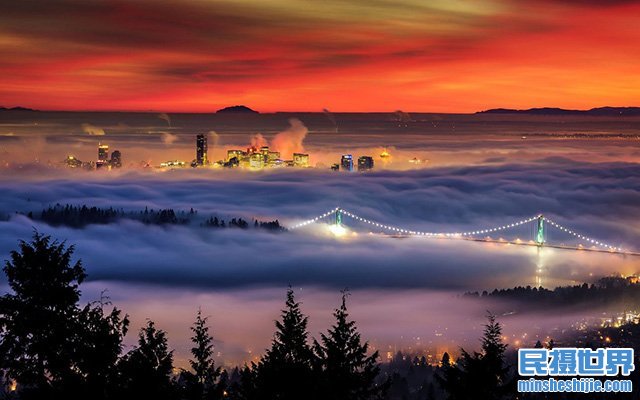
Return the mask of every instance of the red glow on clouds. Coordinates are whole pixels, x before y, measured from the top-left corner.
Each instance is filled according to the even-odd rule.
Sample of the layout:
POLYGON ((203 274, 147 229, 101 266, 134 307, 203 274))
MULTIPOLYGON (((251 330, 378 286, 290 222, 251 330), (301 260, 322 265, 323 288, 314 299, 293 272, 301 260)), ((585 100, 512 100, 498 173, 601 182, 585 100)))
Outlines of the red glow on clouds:
POLYGON ((208 112, 231 104, 244 104, 261 111, 319 111, 326 107, 336 111, 386 111, 400 109, 411 111, 470 112, 493 107, 525 108, 539 106, 583 108, 606 105, 635 105, 640 94, 639 5, 626 1, 605 2, 575 1, 515 1, 435 2, 431 5, 409 0, 374 6, 365 1, 313 3, 286 0, 270 2, 253 0, 196 2, 160 1, 83 2, 67 0, 57 3, 13 2, 0 17, 0 77, 0 105, 59 110, 158 110, 172 112, 208 112))

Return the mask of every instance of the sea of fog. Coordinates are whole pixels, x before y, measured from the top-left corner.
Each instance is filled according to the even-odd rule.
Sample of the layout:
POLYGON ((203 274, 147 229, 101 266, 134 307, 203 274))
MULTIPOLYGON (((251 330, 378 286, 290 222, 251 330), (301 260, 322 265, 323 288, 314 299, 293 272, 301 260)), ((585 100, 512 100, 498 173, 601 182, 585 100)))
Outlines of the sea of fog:
MULTIPOLYGON (((630 250, 640 250, 640 180, 639 119, 403 114, 273 114, 256 116, 0 112, 0 253, 3 259, 36 229, 73 245, 90 276, 83 288, 84 300, 97 300, 104 289, 115 305, 129 313, 133 321, 127 344, 135 343, 135 331, 148 317, 167 330, 179 364, 188 356, 189 326, 199 306, 210 317, 220 360, 228 365, 258 357, 269 344, 288 284, 292 286, 311 318, 310 331, 314 337, 329 326, 342 289, 350 289, 349 308, 362 332, 383 355, 400 350, 454 351, 459 346, 476 347, 487 308, 509 311, 509 305, 481 303, 461 297, 464 292, 527 285, 551 287, 592 281, 604 275, 640 273, 640 258, 622 255, 416 237, 400 238, 369 234, 370 227, 345 217, 347 234, 337 238, 323 222, 283 233, 233 229, 214 230, 201 227, 197 221, 186 226, 154 226, 131 221, 82 228, 52 227, 15 213, 37 212, 56 203, 120 208, 129 211, 166 208, 197 211, 201 221, 211 216, 280 221, 287 228, 337 207, 381 223, 422 231, 465 231, 503 225, 542 213, 559 223, 598 240, 630 250), (211 160, 223 158, 227 148, 244 148, 254 141, 310 152, 313 168, 254 171, 211 169, 164 170, 140 167, 142 161, 153 166, 165 160, 194 158, 196 133, 208 134, 211 160), (68 153, 84 160, 94 160, 98 141, 122 151, 125 167, 117 171, 69 171, 58 164, 68 153), (344 153, 375 156, 377 168, 367 173, 336 173, 327 168, 344 153), (377 158, 385 148, 392 156, 386 159, 377 158)), ((516 310, 500 317, 511 344, 532 342, 585 316, 593 316, 594 310, 573 310, 570 314, 532 315, 516 310)), ((575 238, 549 228, 548 241, 576 245, 575 238)), ((532 239, 534 229, 528 225, 511 231, 506 238, 532 239)))

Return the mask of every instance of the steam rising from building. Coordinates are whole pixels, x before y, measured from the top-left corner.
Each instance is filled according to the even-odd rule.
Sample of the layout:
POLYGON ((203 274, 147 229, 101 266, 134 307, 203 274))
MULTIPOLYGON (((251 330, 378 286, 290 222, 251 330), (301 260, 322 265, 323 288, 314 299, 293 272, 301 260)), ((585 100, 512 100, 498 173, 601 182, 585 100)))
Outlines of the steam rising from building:
POLYGON ((307 128, 298 118, 289 118, 290 127, 276 135, 271 142, 271 146, 274 150, 279 152, 284 155, 287 155, 295 153, 304 153, 304 149, 303 142, 308 132, 307 128))
POLYGON ((268 146, 268 142, 261 133, 257 133, 251 137, 251 148, 255 149, 259 149, 265 146, 268 146))
POLYGON ((103 129, 88 123, 83 123, 81 126, 83 131, 88 134, 90 135, 97 136, 101 136, 105 135, 105 131, 103 129))
POLYGON ((219 140, 219 135, 217 132, 213 131, 210 131, 208 132, 209 136, 209 143, 211 148, 215 148, 218 144, 219 140))
POLYGON ((163 132, 161 136, 161 139, 163 143, 167 145, 171 145, 172 144, 178 140, 178 136, 177 135, 166 132, 163 132))

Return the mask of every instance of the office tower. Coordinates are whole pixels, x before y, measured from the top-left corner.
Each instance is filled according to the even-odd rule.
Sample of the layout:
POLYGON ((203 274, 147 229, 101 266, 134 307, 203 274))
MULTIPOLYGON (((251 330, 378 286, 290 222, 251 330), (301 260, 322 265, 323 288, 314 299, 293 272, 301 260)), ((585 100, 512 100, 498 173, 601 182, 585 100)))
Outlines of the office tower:
POLYGON ((370 156, 362 156, 358 158, 358 171, 364 171, 373 169, 374 165, 374 161, 372 157, 370 156))
POLYGON ((267 146, 262 146, 260 150, 260 152, 263 156, 264 162, 267 163, 268 159, 269 152, 269 147, 267 146))
POLYGON ((269 151, 267 157, 267 164, 271 166, 278 164, 280 160, 280 152, 274 151, 269 151))
POLYGON ((208 164, 207 157, 207 137, 203 134, 198 134, 196 142, 196 166, 202 166, 208 164))
POLYGON ((97 169, 109 166, 109 147, 108 145, 100 144, 99 142, 98 149, 98 159, 96 163, 96 167, 97 169))
POLYGON ((262 169, 265 165, 264 161, 264 157, 262 153, 253 153, 249 158, 249 164, 250 168, 255 169, 262 169))
POLYGON ((293 163, 295 167, 301 167, 305 168, 309 166, 309 154, 303 153, 293 153, 293 163))
POLYGON ((352 155, 348 154, 342 155, 342 156, 340 165, 342 170, 347 171, 353 171, 354 167, 353 163, 353 159, 352 155))
POLYGON ((113 168, 118 168, 122 167, 122 163, 121 152, 118 150, 114 150, 112 153, 110 163, 113 168))
POLYGON ((79 168, 83 165, 82 161, 75 158, 75 156, 70 155, 65 159, 64 163, 65 163, 67 167, 72 168, 79 168))
POLYGON ((234 149, 227 151, 227 161, 229 161, 233 158, 235 158, 239 161, 246 153, 242 150, 234 149))

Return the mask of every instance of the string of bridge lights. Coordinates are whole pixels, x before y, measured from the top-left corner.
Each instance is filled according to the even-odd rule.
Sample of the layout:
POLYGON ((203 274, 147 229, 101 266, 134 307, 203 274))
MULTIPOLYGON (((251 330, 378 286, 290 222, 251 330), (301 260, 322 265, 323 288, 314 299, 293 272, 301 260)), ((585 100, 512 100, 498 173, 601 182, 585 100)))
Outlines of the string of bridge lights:
POLYGON ((544 220, 554 227, 573 236, 598 246, 606 248, 610 250, 617 251, 623 251, 623 249, 619 247, 610 245, 585 236, 580 234, 553 221, 548 218, 544 217, 544 220))
POLYGON ((614 251, 623 251, 623 249, 594 239, 580 234, 553 221, 546 217, 539 215, 521 220, 513 223, 489 228, 463 232, 431 232, 412 230, 384 224, 368 219, 359 216, 339 207, 333 209, 315 217, 304 221, 290 227, 291 231, 317 222, 338 212, 357 221, 365 223, 378 228, 402 234, 431 237, 461 238, 493 233, 520 226, 537 220, 541 218, 552 226, 575 237, 595 245, 614 251))
POLYGON ((291 230, 300 228, 316 222, 319 220, 323 219, 339 211, 341 209, 338 207, 335 208, 329 211, 314 218, 312 218, 297 224, 289 228, 291 230))
POLYGON ((470 236, 491 233, 519 226, 536 220, 538 216, 522 220, 511 224, 474 231, 462 232, 429 232, 410 230, 380 223, 361 217, 341 208, 337 207, 325 213, 292 226, 290 229, 295 229, 309 225, 334 214, 339 211, 340 213, 353 219, 376 227, 395 232, 412 235, 436 237, 455 237, 470 236))
POLYGON ((537 216, 510 224, 486 229, 464 232, 432 232, 414 231, 378 223, 374 221, 366 219, 342 209, 339 209, 341 213, 359 221, 378 227, 400 233, 423 236, 438 237, 463 237, 496 232, 515 227, 531 222, 537 219, 537 216))

